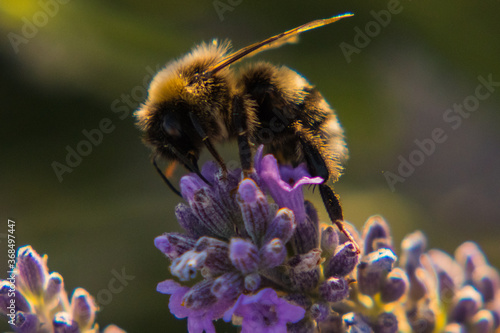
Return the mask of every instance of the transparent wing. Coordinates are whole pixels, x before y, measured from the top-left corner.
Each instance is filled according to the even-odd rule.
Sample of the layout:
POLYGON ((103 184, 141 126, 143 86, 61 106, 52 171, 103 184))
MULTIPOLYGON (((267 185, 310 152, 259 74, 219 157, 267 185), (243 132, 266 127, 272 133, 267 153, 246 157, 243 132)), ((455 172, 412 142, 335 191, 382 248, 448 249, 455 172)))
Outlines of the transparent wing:
POLYGON ((296 40, 298 34, 313 29, 327 25, 347 17, 353 16, 355 14, 349 13, 343 14, 324 19, 320 19, 313 21, 271 37, 260 42, 250 45, 235 52, 225 57, 218 63, 207 70, 207 73, 214 73, 243 58, 271 48, 276 48, 286 43, 292 42, 296 40))

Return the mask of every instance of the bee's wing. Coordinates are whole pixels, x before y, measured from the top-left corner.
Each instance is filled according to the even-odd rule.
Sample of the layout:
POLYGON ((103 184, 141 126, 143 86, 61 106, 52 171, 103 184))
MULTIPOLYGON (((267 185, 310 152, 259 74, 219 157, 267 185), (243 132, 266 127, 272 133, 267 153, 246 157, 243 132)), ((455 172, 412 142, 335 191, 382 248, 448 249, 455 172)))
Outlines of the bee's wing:
POLYGON ((285 43, 291 42, 295 40, 298 34, 313 29, 335 22, 343 18, 353 16, 352 12, 339 15, 325 19, 319 19, 305 24, 274 36, 257 43, 250 45, 235 52, 225 57, 218 63, 207 70, 207 73, 214 73, 247 56, 256 54, 267 49, 279 47, 285 43))

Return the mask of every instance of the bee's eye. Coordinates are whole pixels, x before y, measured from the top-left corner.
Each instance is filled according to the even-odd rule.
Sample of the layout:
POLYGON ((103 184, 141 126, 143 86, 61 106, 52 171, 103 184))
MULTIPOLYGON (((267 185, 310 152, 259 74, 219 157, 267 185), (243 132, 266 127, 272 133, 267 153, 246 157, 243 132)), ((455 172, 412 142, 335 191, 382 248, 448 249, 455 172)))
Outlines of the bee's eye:
POLYGON ((181 127, 179 122, 173 114, 169 113, 167 113, 163 118, 163 128, 166 133, 170 136, 173 137, 177 137, 181 136, 181 127))

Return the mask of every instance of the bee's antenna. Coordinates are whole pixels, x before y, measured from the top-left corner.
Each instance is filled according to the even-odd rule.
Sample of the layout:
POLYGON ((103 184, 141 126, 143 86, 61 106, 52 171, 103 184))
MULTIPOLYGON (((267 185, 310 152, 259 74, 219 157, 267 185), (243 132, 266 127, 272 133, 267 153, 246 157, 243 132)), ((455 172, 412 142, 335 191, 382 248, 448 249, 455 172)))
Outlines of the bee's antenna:
POLYGON ((157 155, 154 155, 152 158, 152 163, 154 166, 156 170, 167 185, 174 193, 182 198, 181 192, 177 190, 168 179, 159 167, 156 161, 157 155))

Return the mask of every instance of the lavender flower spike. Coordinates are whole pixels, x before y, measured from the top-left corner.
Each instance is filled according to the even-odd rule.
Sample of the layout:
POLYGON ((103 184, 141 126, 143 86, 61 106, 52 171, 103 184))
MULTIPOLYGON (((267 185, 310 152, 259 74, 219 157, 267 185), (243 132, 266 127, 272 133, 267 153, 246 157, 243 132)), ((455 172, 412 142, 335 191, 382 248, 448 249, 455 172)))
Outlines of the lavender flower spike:
POLYGON ((301 185, 322 183, 321 178, 311 178, 304 164, 297 167, 279 166, 273 156, 262 156, 260 147, 254 162, 256 172, 238 182, 240 170, 230 171, 225 175, 212 164, 203 168, 203 176, 213 183, 211 187, 192 174, 183 178, 181 188, 188 204, 179 204, 176 215, 186 234, 168 233, 155 239, 155 244, 171 261, 171 272, 180 279, 190 280, 201 271, 201 278, 191 288, 170 280, 158 284, 158 291, 170 295, 169 309, 178 318, 187 318, 189 333, 215 332, 213 321, 221 318, 241 327, 241 332, 339 333, 354 332, 394 333, 399 332, 498 332, 500 324, 500 277, 475 243, 466 243, 457 250, 456 259, 438 250, 426 251, 426 236, 421 232, 416 232, 404 238, 399 265, 388 223, 380 216, 371 217, 360 234, 355 227, 344 221, 354 243, 333 226, 320 224, 317 211, 310 202, 304 200, 301 185))
MULTIPOLYGON (((62 276, 55 272, 49 273, 47 265, 48 257, 39 255, 30 245, 18 248, 15 271, 19 277, 14 284, 9 280, 0 280, 0 313, 7 315, 9 323, 15 332, 26 333, 45 333, 49 332, 60 333, 96 333, 100 332, 95 320, 97 308, 92 297, 85 289, 76 288, 70 301, 65 290, 62 276), (11 304, 14 298, 16 303, 11 304)), ((123 333, 125 332, 114 326, 109 326, 102 333, 123 333)))

